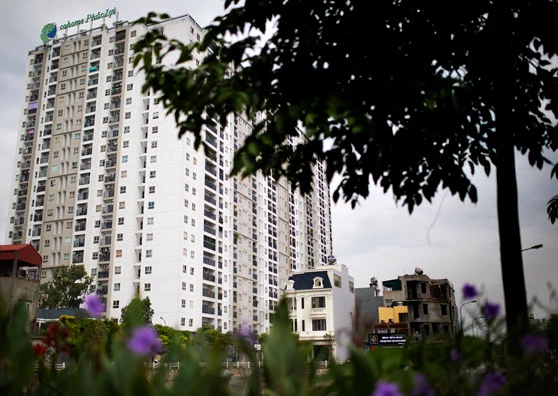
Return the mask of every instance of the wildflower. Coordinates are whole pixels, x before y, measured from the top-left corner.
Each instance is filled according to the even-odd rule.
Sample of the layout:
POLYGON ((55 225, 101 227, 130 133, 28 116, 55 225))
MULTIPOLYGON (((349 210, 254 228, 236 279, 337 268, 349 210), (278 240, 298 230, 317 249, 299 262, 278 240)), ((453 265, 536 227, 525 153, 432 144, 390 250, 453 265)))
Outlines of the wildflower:
POLYGON ((547 342, 545 338, 540 334, 527 334, 522 337, 521 342, 522 346, 527 353, 532 354, 540 354, 545 352, 547 347, 547 342))
POLYGON ((386 381, 381 380, 376 383, 376 387, 373 393, 373 396, 402 396, 401 392, 400 392, 397 384, 388 382, 386 381))
POLYGON ((127 345, 130 350, 135 353, 142 356, 153 355, 162 352, 162 343, 158 336, 157 332, 153 328, 149 326, 143 326, 145 327, 136 328, 133 332, 131 338, 128 340, 127 345))
POLYGON ((60 323, 57 322, 50 325, 47 329, 46 335, 43 340, 43 343, 48 346, 53 347, 56 352, 63 352, 70 353, 69 347, 67 341, 70 335, 68 329, 60 323))
POLYGON ((462 289, 463 296, 465 300, 469 300, 475 298, 478 294, 478 292, 475 286, 471 284, 465 283, 462 289))
POLYGON ((421 373, 417 373, 414 377, 415 387, 412 393, 413 396, 435 396, 435 392, 433 388, 429 386, 427 378, 425 374, 421 373))
POLYGON ((460 353, 454 348, 450 350, 450 359, 455 362, 458 363, 461 361, 462 357, 460 353))
POLYGON ((40 343, 38 343, 34 345, 33 350, 35 356, 44 358, 46 354, 47 350, 47 347, 44 345, 40 343))
POLYGON ((507 379, 502 372, 497 371, 495 372, 491 372, 486 374, 483 379, 479 390, 476 396, 487 396, 501 388, 505 383, 507 379))
POLYGON ((490 321, 494 319, 499 315, 500 311, 500 305, 496 303, 492 303, 488 302, 484 305, 483 310, 483 312, 484 316, 487 321, 490 321))
POLYGON ((105 308, 100 298, 97 294, 89 294, 89 295, 85 297, 85 306, 88 312, 94 317, 97 317, 102 313, 100 312, 104 312, 105 308))

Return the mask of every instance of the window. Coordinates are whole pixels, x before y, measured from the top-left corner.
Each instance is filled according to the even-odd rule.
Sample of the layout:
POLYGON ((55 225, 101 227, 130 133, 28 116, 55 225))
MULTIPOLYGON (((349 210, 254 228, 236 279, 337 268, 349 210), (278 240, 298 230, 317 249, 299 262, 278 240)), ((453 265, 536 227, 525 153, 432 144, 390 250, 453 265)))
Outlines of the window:
POLYGON ((144 286, 144 291, 151 291, 151 284, 149 283, 145 283, 144 286))
POLYGON ((117 236, 117 241, 123 241, 123 233, 118 233, 117 236))
POLYGON ((302 331, 305 331, 305 320, 302 320, 301 323, 301 327, 302 331))
POLYGON ((117 274, 121 274, 121 266, 115 266, 114 269, 114 273, 117 274))
POLYGON ((125 112, 125 119, 127 119, 131 118, 131 112, 125 112))
POLYGON ((155 203, 154 205, 154 201, 150 201, 149 203, 148 201, 148 209, 154 209, 155 203))
POLYGON ((187 224, 189 219, 187 215, 184 215, 184 219, 183 217, 184 223, 186 223, 187 224))
POLYGON ((156 171, 150 171, 150 178, 156 178, 156 171))
POLYGON ((148 233, 146 236, 146 240, 148 241, 152 241, 153 239, 153 233, 148 233))
POLYGON ((159 117, 159 112, 154 112, 153 115, 153 119, 158 119, 159 117))
POLYGON ((129 141, 123 141, 123 148, 128 148, 129 146, 129 141))
POLYGON ((428 315, 428 304, 423 304, 423 313, 424 315, 428 315))
POLYGON ((136 30, 132 30, 134 31, 131 31, 130 36, 131 37, 135 37, 136 35, 136 30))
POLYGON ((133 89, 133 84, 127 84, 127 90, 129 91, 133 89))
POLYGON ((126 186, 121 186, 120 189, 120 193, 122 194, 126 193, 126 186))
POLYGON ((151 156, 150 158, 150 162, 152 163, 156 163, 157 161, 157 156, 151 156))
POLYGON ((340 288, 342 287, 342 283, 341 278, 339 275, 334 275, 334 283, 335 287, 339 287, 340 288))
POLYGON ((121 178, 126 178, 127 176, 127 170, 123 170, 122 172, 121 170, 121 178))
POLYGON ((191 267, 190 270, 190 275, 194 275, 195 270, 194 267, 191 267))
POLYGON ((124 132, 125 134, 130 132, 130 126, 126 126, 125 128, 124 126, 124 132))
POLYGON ((132 71, 134 70, 130 70, 129 72, 128 70, 128 77, 132 77, 134 72, 132 71))
POLYGON ((326 301, 324 296, 320 296, 322 297, 312 297, 312 308, 325 308, 326 304, 326 301))
POLYGON ((323 286, 323 279, 321 277, 317 277, 315 278, 314 279, 314 283, 313 287, 316 288, 322 288, 323 286))
POLYGON ((423 282, 421 284, 421 293, 425 294, 426 292, 426 284, 427 283, 423 282))
POLYGON ((185 265, 182 266, 182 271, 183 273, 187 273, 187 266, 185 265))
POLYGON ((116 251, 116 256, 117 258, 122 257, 122 251, 123 250, 119 249, 117 250, 116 251))
POLYGON ((100 237, 98 236, 94 236, 93 241, 94 244, 98 244, 100 239, 100 237))
POLYGON ((185 319, 183 316, 181 319, 181 326, 185 326, 185 319))
POLYGON ((154 219, 153 217, 149 217, 147 220, 147 224, 149 225, 153 225, 154 223, 154 219))
POLYGON ((304 300, 306 299, 302 298, 301 299, 301 309, 304 309, 305 307, 304 300))
POLYGON ((152 266, 146 266, 144 269, 145 274, 151 274, 152 272, 152 266))
POLYGON ((120 291, 120 283, 114 283, 114 291, 120 291))
POLYGON ((119 209, 125 209, 125 205, 126 203, 125 201, 121 201, 120 203, 119 201, 119 209))
POLYGON ((128 155, 123 155, 122 157, 122 161, 123 163, 127 163, 128 161, 128 155))
POLYGON ((158 144, 158 142, 156 141, 152 141, 151 144, 151 148, 157 148, 158 144))
POLYGON ((192 250, 190 253, 190 256, 193 260, 195 257, 195 251, 192 250))
POLYGON ((194 284, 190 284, 190 292, 194 292, 194 284))
POLYGON ((150 194, 155 193, 155 186, 150 186, 149 188, 149 192, 150 194))
POLYGON ((441 314, 443 315, 447 315, 447 305, 443 304, 441 304, 441 314))
POLYGON ((126 101, 126 105, 128 105, 132 103, 132 98, 127 98, 126 101))
POLYGON ((189 326, 192 327, 193 325, 193 320, 191 317, 189 320, 189 326))
POLYGON ((119 300, 114 300, 113 303, 113 308, 117 308, 115 309, 119 308, 119 300))
POLYGON ((158 126, 153 126, 152 129, 152 133, 154 134, 158 133, 158 126))
POLYGON ((118 220, 118 225, 123 225, 124 223, 124 217, 119 217, 118 220))
POLYGON ((182 284, 182 290, 186 290, 187 289, 186 284, 186 282, 182 282, 181 286, 182 284))
POLYGON ((150 258, 151 256, 152 258, 152 250, 150 249, 151 250, 146 250, 146 257, 150 258))
POLYGON ((187 300, 183 299, 181 301, 181 306, 182 308, 186 308, 186 301, 187 300))
POLYGON ((327 329, 326 324, 326 319, 319 319, 315 320, 312 320, 312 330, 315 331, 324 331, 327 329))

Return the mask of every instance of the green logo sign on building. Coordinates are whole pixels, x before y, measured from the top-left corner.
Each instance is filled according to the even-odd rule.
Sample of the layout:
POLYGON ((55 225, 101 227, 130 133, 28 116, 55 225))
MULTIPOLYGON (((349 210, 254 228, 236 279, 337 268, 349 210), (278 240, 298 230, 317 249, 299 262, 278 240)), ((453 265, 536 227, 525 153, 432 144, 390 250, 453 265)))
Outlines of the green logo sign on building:
POLYGON ((47 23, 43 28, 40 35, 41 39, 44 43, 47 43, 54 38, 57 32, 57 27, 55 23, 47 23))
MULTIPOLYGON (((92 23, 95 21, 111 17, 117 14, 116 7, 111 9, 107 9, 103 12, 99 12, 87 14, 85 17, 72 21, 68 21, 67 23, 60 25, 60 30, 66 30, 69 28, 78 26, 85 23, 92 23)), ((57 32, 57 25, 54 23, 47 23, 43 28, 40 35, 41 39, 44 43, 47 43, 54 38, 57 32)))

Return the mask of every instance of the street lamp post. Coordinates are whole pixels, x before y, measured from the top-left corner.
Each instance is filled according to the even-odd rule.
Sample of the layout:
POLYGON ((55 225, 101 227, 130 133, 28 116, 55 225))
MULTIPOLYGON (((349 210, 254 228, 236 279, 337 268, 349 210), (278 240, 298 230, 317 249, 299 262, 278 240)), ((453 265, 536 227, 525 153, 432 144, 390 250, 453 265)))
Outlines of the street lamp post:
POLYGON ((160 319, 163 320, 165 327, 167 327, 166 321, 161 315, 160 319))
POLYGON ((460 305, 459 314, 460 319, 461 323, 461 334, 464 334, 463 323, 462 309, 464 305, 474 303, 478 300, 471 300, 473 301, 468 301, 463 303, 460 305))
POLYGON ((528 248, 526 248, 521 250, 522 252, 525 251, 530 250, 539 249, 543 247, 543 244, 536 244, 538 245, 534 245, 528 248))

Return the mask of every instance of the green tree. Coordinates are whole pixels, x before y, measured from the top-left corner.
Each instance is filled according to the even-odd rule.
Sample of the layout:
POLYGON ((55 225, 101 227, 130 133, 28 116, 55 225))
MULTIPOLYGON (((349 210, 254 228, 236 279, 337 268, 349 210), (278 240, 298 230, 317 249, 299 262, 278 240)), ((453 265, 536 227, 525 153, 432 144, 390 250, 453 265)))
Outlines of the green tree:
POLYGON ((147 325, 152 324, 152 319, 154 311, 151 307, 151 303, 149 297, 147 297, 143 300, 138 297, 134 297, 128 305, 122 308, 121 315, 121 321, 123 328, 128 330, 138 326, 147 325))
MULTIPOLYGON (((203 126, 218 120, 224 125, 230 112, 243 113, 257 123, 236 154, 232 173, 245 176, 258 171, 277 177, 286 177, 303 192, 310 192, 313 166, 317 161, 325 161, 328 180, 340 174, 340 182, 332 194, 335 201, 342 197, 354 207, 359 199, 368 196, 371 182, 392 193, 410 211, 425 200, 430 201, 440 188, 476 203, 478 194, 469 177, 479 165, 488 175, 495 166, 501 261, 510 345, 518 353, 519 335, 528 330, 527 303, 521 250, 514 151, 527 154, 531 165, 540 168, 548 161, 542 151, 557 149, 556 126, 549 114, 558 115, 556 67, 549 60, 558 53, 558 41, 555 32, 558 4, 552 0, 510 1, 477 0, 473 1, 378 1, 316 2, 301 0, 247 0, 239 7, 240 0, 227 0, 224 7, 235 6, 210 26, 202 42, 186 44, 167 38, 161 30, 152 29, 136 46, 137 58, 146 76, 145 91, 152 89, 162 100, 168 112, 175 115, 180 135, 192 131, 197 146, 203 145, 203 126), (197 69, 186 64, 197 53, 208 54, 197 69), (171 54, 176 60, 172 67, 155 61, 171 54), (305 140, 287 145, 289 138, 297 138, 302 132, 305 140), (265 31, 270 37, 263 45, 257 40, 265 31)), ((153 25, 168 16, 149 15, 138 22, 153 25)))
POLYGON ((71 265, 58 267, 53 269, 53 279, 47 283, 41 285, 40 289, 39 306, 43 308, 51 309, 58 308, 78 308, 82 302, 92 281, 85 271, 84 266, 80 265, 71 265))

